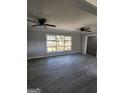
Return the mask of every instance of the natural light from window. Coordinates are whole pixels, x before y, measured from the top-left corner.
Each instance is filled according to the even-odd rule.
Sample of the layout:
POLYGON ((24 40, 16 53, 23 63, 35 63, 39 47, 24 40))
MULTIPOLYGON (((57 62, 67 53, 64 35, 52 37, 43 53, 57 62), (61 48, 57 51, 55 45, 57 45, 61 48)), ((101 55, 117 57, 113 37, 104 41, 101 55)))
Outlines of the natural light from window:
POLYGON ((72 47, 71 49, 72 43, 72 37, 71 36, 61 35, 47 35, 47 52, 60 52, 67 51, 71 51, 72 47))

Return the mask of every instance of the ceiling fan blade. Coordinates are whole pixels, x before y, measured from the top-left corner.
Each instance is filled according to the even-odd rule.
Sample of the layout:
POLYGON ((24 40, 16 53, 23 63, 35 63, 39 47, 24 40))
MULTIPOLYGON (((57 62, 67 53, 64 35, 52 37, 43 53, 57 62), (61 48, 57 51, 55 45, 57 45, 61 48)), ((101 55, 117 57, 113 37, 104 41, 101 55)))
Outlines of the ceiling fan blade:
POLYGON ((36 24, 38 25, 34 25, 31 27, 42 26, 40 25, 36 24))
POLYGON ((36 23, 40 23, 29 19, 26 20, 28 21, 36 23))
POLYGON ((56 27, 56 25, 46 24, 43 25, 54 27, 56 27))

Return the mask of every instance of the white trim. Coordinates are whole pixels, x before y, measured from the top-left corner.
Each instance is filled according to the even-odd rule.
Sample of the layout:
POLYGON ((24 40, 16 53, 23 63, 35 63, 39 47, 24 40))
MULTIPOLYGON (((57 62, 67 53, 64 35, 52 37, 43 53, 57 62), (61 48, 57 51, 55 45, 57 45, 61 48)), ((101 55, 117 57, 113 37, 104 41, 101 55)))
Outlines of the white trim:
POLYGON ((82 40, 81 43, 81 47, 82 51, 81 49, 82 53, 82 54, 86 54, 86 50, 87 40, 87 35, 83 34, 85 35, 82 35, 81 40, 82 40))
POLYGON ((46 55, 33 57, 28 57, 27 60, 39 58, 43 58, 48 57, 57 56, 61 55, 72 54, 81 53, 79 52, 70 52, 68 53, 64 53, 58 54, 46 55))
POLYGON ((85 52, 83 53, 87 54, 87 47, 88 35, 86 35, 86 39, 85 46, 85 52))

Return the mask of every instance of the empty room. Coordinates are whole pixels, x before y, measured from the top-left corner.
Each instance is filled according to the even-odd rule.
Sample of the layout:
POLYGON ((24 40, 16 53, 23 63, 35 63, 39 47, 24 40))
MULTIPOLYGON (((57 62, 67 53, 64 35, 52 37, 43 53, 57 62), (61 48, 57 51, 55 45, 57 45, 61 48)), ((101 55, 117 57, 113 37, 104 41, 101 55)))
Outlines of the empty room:
POLYGON ((29 93, 97 93, 97 0, 27 0, 27 60, 27 88, 29 93))

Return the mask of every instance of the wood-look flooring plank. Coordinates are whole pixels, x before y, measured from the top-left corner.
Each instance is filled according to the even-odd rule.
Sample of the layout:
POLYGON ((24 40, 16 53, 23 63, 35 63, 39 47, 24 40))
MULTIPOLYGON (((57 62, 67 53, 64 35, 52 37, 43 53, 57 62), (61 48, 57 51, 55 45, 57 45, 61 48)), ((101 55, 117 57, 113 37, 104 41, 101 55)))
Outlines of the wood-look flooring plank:
POLYGON ((71 54, 73 55, 68 55, 52 57, 37 59, 29 60, 27 64, 28 64, 27 74, 28 78, 27 84, 28 82, 28 88, 40 88, 42 92, 43 93, 97 93, 97 62, 96 57, 89 55, 75 54, 71 54))

